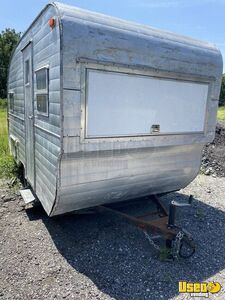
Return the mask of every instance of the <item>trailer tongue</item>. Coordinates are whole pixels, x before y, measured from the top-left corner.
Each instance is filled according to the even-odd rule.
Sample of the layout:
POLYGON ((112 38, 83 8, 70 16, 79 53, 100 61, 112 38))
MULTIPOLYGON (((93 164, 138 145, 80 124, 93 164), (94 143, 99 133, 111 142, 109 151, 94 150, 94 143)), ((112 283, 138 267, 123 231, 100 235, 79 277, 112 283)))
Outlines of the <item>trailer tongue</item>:
POLYGON ((120 216, 128 220, 142 230, 146 237, 150 243, 158 252, 162 251, 158 244, 153 241, 157 238, 162 237, 165 239, 167 249, 170 249, 168 258, 175 259, 184 258, 188 258, 192 256, 195 252, 195 244, 191 234, 186 230, 181 227, 176 225, 175 221, 176 217, 176 208, 180 207, 189 207, 192 203, 193 198, 191 194, 187 203, 180 203, 176 201, 171 201, 169 208, 169 213, 158 196, 154 195, 149 197, 145 197, 141 202, 140 199, 127 202, 120 203, 108 205, 104 205, 97 207, 100 212, 108 211, 112 213, 120 216), (138 211, 138 205, 142 207, 146 204, 149 204, 150 202, 155 204, 156 210, 145 213, 140 215, 132 214, 126 211, 126 208, 132 206, 136 206, 135 211, 138 211), (151 237, 149 234, 149 230, 152 233, 156 233, 160 235, 151 237))

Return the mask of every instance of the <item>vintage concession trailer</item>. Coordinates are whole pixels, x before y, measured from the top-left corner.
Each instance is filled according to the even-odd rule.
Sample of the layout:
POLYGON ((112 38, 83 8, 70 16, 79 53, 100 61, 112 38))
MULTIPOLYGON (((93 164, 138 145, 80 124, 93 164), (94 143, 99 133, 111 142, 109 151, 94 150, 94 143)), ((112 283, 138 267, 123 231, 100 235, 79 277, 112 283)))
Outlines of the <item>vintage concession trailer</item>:
POLYGON ((144 26, 76 8, 59 3, 51 3, 46 6, 23 35, 12 56, 10 67, 8 83, 9 113, 9 135, 11 150, 16 160, 24 165, 26 178, 32 190, 41 202, 47 214, 51 216, 102 204, 135 198, 142 196, 179 190, 189 184, 197 175, 200 167, 203 146, 213 140, 216 122, 216 117, 222 70, 222 60, 220 52, 211 44, 144 26))

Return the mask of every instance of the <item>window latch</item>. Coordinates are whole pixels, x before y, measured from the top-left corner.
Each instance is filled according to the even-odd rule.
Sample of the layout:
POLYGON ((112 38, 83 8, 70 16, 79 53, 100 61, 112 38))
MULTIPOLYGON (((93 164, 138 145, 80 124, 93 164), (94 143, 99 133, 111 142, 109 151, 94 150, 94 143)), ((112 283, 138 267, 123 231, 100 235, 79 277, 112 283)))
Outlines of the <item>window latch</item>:
POLYGON ((160 125, 158 124, 153 124, 151 127, 151 133, 159 133, 160 131, 160 125))

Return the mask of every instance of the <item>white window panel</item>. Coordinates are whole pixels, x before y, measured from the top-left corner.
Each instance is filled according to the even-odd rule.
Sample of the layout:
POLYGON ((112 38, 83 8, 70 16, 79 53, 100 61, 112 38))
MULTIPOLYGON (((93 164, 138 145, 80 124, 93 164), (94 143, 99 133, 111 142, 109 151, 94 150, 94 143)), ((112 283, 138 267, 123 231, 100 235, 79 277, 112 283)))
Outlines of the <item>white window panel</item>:
POLYGON ((154 129, 159 130, 159 133, 187 133, 200 132, 204 131, 204 125, 206 106, 208 91, 208 84, 185 81, 128 74, 95 70, 89 69, 87 73, 86 108, 86 137, 130 136, 147 135, 152 133, 154 129))

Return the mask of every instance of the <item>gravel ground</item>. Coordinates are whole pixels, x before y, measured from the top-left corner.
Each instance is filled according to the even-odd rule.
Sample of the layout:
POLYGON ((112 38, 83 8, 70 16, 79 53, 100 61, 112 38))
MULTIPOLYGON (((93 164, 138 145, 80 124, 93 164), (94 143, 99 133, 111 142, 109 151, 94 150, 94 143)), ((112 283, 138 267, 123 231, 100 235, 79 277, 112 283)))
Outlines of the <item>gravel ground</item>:
MULTIPOLYGON (((124 220, 109 213, 76 216, 70 215, 53 218, 48 218, 41 207, 29 208, 25 209, 21 199, 17 194, 9 198, 5 187, 0 188, 0 299, 127 299, 194 299, 178 293, 178 280, 197 281, 205 281, 212 280, 219 281, 225 288, 225 203, 224 199, 225 191, 225 178, 215 178, 211 176, 200 175, 184 190, 162 197, 165 203, 174 198, 186 201, 189 194, 194 195, 193 207, 181 209, 178 213, 178 223, 182 223, 183 227, 192 233, 197 244, 197 249, 195 255, 189 259, 172 262, 163 262, 159 261, 157 252, 149 243, 141 231, 124 220)), ((211 299, 225 299, 225 292, 223 288, 220 293, 209 298, 211 299)))
POLYGON ((224 177, 225 175, 225 123, 219 122, 216 127, 215 138, 213 142, 209 144, 208 144, 204 147, 202 161, 202 169, 201 167, 202 172, 206 175, 210 175, 224 177))

